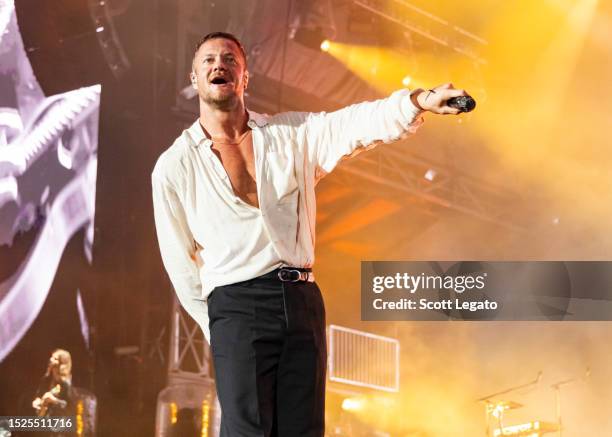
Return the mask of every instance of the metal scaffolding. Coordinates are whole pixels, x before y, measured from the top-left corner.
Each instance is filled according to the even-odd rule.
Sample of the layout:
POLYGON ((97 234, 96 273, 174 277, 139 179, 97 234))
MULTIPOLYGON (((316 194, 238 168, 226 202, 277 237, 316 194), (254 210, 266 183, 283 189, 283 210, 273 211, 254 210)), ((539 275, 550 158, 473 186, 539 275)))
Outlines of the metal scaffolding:
POLYGON ((482 38, 472 33, 404 0, 353 0, 354 4, 370 12, 402 27, 408 31, 419 35, 435 43, 468 57, 479 64, 487 64, 486 60, 478 55, 472 47, 475 43, 479 46, 484 46, 489 43, 482 38))
POLYGON ((363 154, 339 166, 334 172, 336 182, 372 192, 377 195, 392 196, 395 201, 404 199, 406 203, 414 203, 414 197, 436 206, 457 211, 467 215, 517 231, 527 231, 527 225, 518 220, 513 207, 521 198, 519 193, 467 175, 412 152, 403 154, 395 147, 387 145, 363 154), (370 184, 355 184, 355 176, 370 182, 370 184))
POLYGON ((174 299, 172 314, 171 331, 169 346, 168 375, 169 379, 169 384, 186 382, 211 378, 210 353, 210 349, 208 344, 199 325, 183 310, 177 300, 174 299))

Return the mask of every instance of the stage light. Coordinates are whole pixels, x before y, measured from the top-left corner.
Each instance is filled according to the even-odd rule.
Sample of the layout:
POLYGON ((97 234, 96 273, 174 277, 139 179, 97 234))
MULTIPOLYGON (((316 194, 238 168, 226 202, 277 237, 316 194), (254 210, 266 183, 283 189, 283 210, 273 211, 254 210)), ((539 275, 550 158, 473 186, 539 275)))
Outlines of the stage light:
POLYGON ((424 178, 429 181, 432 182, 435 178, 437 174, 437 172, 436 171, 432 169, 428 169, 424 175, 424 178))
POLYGON ((171 424, 175 424, 177 423, 178 415, 178 407, 176 403, 175 402, 171 402, 173 403, 170 403, 170 420, 171 424))
POLYGON ((355 412, 363 410, 364 406, 364 401, 363 399, 353 398, 345 398, 342 403, 342 409, 346 411, 355 412))
MULTIPOLYGON (((401 83, 406 84, 406 72, 414 70, 414 65, 409 57, 399 56, 396 50, 389 48, 374 46, 367 46, 348 44, 335 41, 330 41, 330 47, 327 53, 346 66, 346 68, 368 83, 374 88, 383 93, 390 93, 397 90, 401 83)), ((423 86, 414 77, 410 77, 410 86, 415 87, 423 86)))
POLYGON ((202 414, 201 432, 200 437, 208 437, 209 435, 210 417, 210 405, 207 399, 202 402, 202 407, 201 416, 202 414))
POLYGON ((323 43, 328 40, 321 27, 318 27, 313 29, 311 28, 299 27, 291 30, 289 38, 297 43, 314 50, 323 50, 323 43))
POLYGON ((83 401, 82 399, 78 401, 76 408, 76 435, 80 437, 81 436, 83 436, 83 432, 84 424, 83 416, 84 408, 83 401))
POLYGON ((320 47, 323 52, 328 52, 331 46, 331 42, 327 39, 322 42, 320 47))
POLYGON ((405 76, 402 80, 402 84, 406 87, 408 87, 410 84, 412 80, 413 79, 409 76, 405 76))

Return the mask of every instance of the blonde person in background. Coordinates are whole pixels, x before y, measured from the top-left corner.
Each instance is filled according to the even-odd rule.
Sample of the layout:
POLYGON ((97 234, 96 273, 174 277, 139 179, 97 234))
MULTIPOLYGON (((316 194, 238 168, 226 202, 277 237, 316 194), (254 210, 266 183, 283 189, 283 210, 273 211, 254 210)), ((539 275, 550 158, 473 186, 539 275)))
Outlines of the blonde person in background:
POLYGON ((70 353, 62 349, 56 349, 52 353, 49 359, 47 369, 39 384, 36 396, 32 403, 32 407, 36 410, 37 415, 43 417, 66 416, 71 415, 72 399, 72 361, 70 353))

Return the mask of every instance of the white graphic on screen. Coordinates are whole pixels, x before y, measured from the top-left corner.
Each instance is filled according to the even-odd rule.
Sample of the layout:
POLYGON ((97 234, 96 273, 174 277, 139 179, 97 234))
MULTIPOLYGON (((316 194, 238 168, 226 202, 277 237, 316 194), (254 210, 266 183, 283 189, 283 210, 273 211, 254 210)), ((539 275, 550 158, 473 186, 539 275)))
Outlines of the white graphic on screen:
POLYGON ((100 85, 88 87, 53 96, 45 97, 33 73, 19 33, 13 1, 0 0, 0 362, 12 350, 35 320, 44 303, 51 286, 63 252, 70 238, 79 230, 85 228, 85 255, 90 262, 94 219, 100 85))

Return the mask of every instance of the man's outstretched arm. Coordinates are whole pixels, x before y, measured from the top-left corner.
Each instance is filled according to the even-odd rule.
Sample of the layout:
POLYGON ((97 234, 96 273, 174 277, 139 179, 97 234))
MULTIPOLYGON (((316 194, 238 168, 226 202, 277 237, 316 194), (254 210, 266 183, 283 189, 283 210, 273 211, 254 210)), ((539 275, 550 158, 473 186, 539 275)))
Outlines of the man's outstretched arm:
POLYGON ((309 113, 305 121, 307 145, 307 153, 309 161, 325 173, 331 172, 338 162, 344 157, 353 156, 361 151, 369 149, 381 143, 390 143, 404 138, 414 132, 422 122, 421 114, 428 112, 439 114, 458 114, 459 110, 446 105, 449 98, 466 95, 464 90, 456 89, 450 83, 428 90, 417 89, 411 92, 406 89, 398 91, 386 98, 352 105, 330 113, 309 113))

